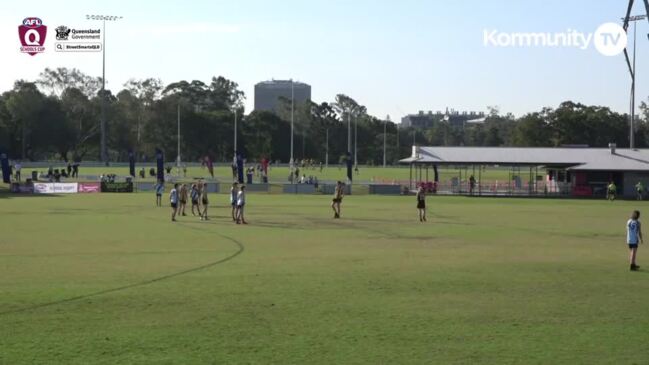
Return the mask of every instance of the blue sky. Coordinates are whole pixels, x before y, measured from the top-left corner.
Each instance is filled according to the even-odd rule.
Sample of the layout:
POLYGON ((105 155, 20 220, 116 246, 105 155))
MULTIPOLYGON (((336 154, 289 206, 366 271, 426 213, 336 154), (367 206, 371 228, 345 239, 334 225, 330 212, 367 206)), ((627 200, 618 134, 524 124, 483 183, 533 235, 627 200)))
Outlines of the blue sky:
MULTIPOLYGON (((107 87, 117 91, 128 78, 159 77, 166 83, 184 79, 208 80, 215 75, 222 75, 237 82, 247 95, 247 110, 253 105, 253 85, 261 80, 293 78, 311 84, 314 101, 332 101, 337 93, 346 93, 368 107, 370 114, 399 120, 405 114, 422 110, 444 110, 447 106, 454 109, 485 111, 487 106, 498 106, 501 111, 519 115, 568 100, 608 106, 617 111, 627 112, 630 80, 623 56, 607 57, 601 55, 592 47, 586 50, 571 48, 500 48, 483 46, 483 33, 486 28, 506 32, 562 32, 569 29, 592 33, 604 22, 619 22, 625 11, 626 0, 545 0, 368 1, 317 0, 163 1, 39 1, 5 2, 0 6, 0 44, 4 66, 0 78, 0 91, 9 89, 16 78, 35 79, 44 67, 76 67, 89 74, 101 75, 101 54, 64 54, 53 52, 55 26, 63 24, 72 27, 86 27, 93 24, 85 19, 85 14, 93 13, 125 16, 118 22, 109 24, 107 31, 107 87), (47 52, 33 57, 20 53, 16 27, 28 16, 40 17, 50 29, 46 43, 47 52)), ((649 43, 647 36, 649 24, 645 21, 639 24, 637 99, 646 101, 649 96, 649 43)), ((637 1, 634 13, 643 13, 642 2, 637 1)))

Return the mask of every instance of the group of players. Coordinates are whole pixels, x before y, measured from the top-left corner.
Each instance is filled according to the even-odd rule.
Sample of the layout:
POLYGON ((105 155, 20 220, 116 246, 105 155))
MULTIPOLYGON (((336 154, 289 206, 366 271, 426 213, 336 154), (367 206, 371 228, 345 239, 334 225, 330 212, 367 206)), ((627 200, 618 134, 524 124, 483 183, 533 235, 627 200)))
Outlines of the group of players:
MULTIPOLYGON (((175 222, 177 216, 187 216, 185 211, 187 203, 191 201, 191 212, 194 217, 197 212, 201 221, 208 220, 208 208, 209 204, 207 183, 201 181, 195 183, 188 189, 186 184, 175 183, 169 194, 170 203, 172 211, 171 216, 172 222, 175 222)), ((245 219, 244 212, 244 207, 246 202, 245 185, 240 186, 236 181, 232 185, 230 193, 231 214, 233 222, 237 224, 248 224, 245 219)), ((156 206, 162 206, 162 195, 164 191, 164 183, 159 181, 156 187, 156 206)))
MULTIPOLYGON (((175 183, 173 188, 170 192, 170 200, 172 211, 171 220, 175 222, 178 215, 186 216, 185 209, 188 201, 191 201, 192 215, 198 214, 201 220, 208 220, 208 208, 209 202, 207 184, 199 180, 188 189, 186 184, 175 183)), ((631 271, 636 271, 640 268, 636 263, 638 245, 643 242, 640 221, 639 223, 640 212, 636 210, 632 214, 626 225, 627 231, 627 243, 630 251, 629 260, 631 271)), ((232 220, 237 224, 247 224, 244 215, 244 209, 246 202, 245 186, 234 182, 230 190, 230 199, 232 220)), ((341 215, 341 206, 345 193, 345 183, 337 181, 334 191, 331 207, 334 213, 333 219, 339 219, 341 215)), ((426 195, 424 187, 419 187, 416 194, 416 199, 420 222, 426 222, 426 195)), ((162 206, 162 193, 164 189, 164 183, 159 182, 156 186, 156 206, 162 206)))
MULTIPOLYGON (((191 203, 191 212, 195 217, 197 212, 201 220, 209 220, 207 212, 209 203, 208 194, 207 183, 200 181, 195 183, 188 189, 186 184, 175 183, 169 195, 171 210, 172 208, 171 219, 174 223, 177 216, 187 216, 185 211, 188 200, 191 203)), ((240 224, 248 224, 245 219, 244 212, 246 201, 245 185, 240 185, 234 181, 230 190, 230 194, 231 214, 233 222, 240 224)), ((337 181, 334 191, 331 207, 334 213, 333 219, 339 219, 341 216, 341 206, 345 193, 345 185, 342 181, 337 181)), ((417 206, 420 222, 426 222, 425 191, 421 186, 416 194, 417 206)), ((156 206, 162 206, 162 197, 164 190, 164 183, 160 180, 155 187, 156 195, 156 206)))

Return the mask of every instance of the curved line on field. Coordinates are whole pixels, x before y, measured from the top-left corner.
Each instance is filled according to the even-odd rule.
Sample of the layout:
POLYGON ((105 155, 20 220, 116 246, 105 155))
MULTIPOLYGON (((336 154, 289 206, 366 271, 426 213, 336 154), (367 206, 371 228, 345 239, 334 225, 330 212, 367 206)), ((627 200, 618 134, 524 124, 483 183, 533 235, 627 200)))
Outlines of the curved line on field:
MULTIPOLYGON (((103 290, 91 293, 68 298, 39 304, 0 312, 0 316, 10 314, 19 313, 42 308, 84 299, 143 286, 151 284, 176 277, 205 269, 221 264, 225 263, 235 258, 244 252, 245 246, 239 241, 231 237, 216 233, 220 237, 225 239, 235 244, 239 248, 236 252, 224 258, 205 264, 195 267, 147 280, 118 287, 103 290)), ((204 231, 204 230, 193 227, 180 223, 178 224, 196 230, 204 231)))

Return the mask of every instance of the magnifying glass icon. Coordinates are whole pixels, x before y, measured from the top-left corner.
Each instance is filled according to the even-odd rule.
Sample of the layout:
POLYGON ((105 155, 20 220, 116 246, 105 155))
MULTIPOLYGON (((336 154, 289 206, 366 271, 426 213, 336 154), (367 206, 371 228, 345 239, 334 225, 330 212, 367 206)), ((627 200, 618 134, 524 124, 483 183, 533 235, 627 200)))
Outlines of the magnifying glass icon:
POLYGON ((63 50, 62 45, 61 44, 57 44, 56 47, 57 49, 62 50, 63 50))

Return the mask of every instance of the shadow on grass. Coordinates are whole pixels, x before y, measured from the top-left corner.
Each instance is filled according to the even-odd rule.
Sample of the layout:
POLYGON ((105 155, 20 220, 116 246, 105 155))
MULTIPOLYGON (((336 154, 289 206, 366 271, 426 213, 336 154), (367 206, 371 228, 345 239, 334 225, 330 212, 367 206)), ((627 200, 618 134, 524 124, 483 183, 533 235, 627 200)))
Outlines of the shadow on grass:
POLYGON ((25 198, 44 198, 57 197, 61 197, 61 195, 59 194, 41 194, 15 193, 11 193, 7 190, 0 190, 0 199, 4 199, 25 198))

